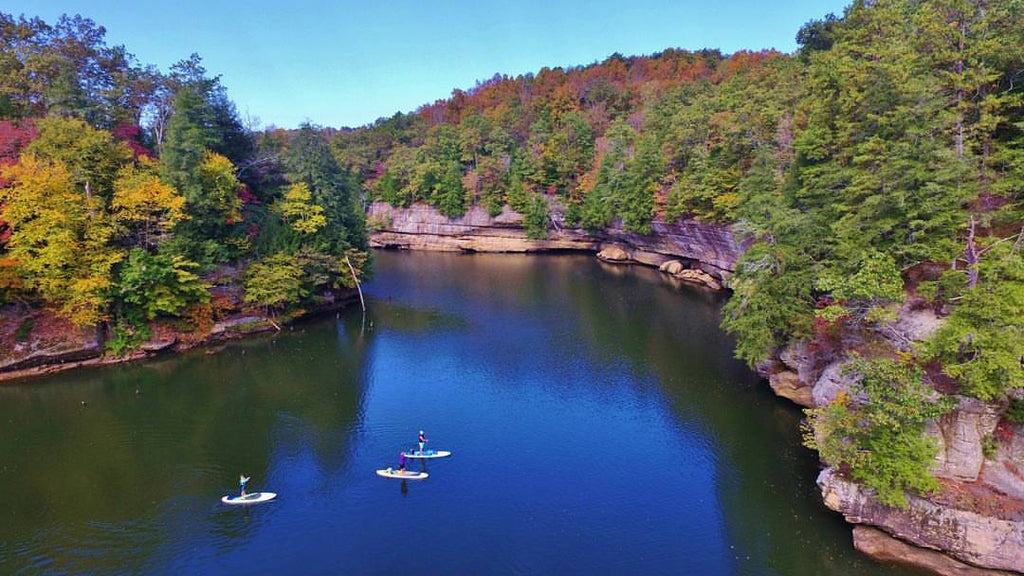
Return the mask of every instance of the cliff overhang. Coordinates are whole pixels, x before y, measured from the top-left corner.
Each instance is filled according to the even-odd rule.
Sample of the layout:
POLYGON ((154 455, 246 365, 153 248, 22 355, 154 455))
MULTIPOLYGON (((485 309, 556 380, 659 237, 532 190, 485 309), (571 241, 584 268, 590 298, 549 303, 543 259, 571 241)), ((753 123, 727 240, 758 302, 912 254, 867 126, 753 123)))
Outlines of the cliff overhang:
POLYGON ((687 219, 672 222, 654 221, 651 234, 640 234, 626 230, 618 222, 601 231, 591 232, 567 226, 561 213, 552 210, 546 238, 531 239, 523 227, 523 217, 506 206, 500 214, 491 217, 481 206, 472 206, 462 217, 448 218, 431 206, 419 203, 403 208, 391 206, 383 202, 374 202, 368 206, 367 217, 371 227, 370 245, 379 248, 465 252, 520 252, 579 251, 598 253, 613 247, 627 254, 622 263, 634 263, 658 267, 675 260, 681 262, 683 268, 698 270, 725 284, 734 270, 742 249, 731 227, 687 219))

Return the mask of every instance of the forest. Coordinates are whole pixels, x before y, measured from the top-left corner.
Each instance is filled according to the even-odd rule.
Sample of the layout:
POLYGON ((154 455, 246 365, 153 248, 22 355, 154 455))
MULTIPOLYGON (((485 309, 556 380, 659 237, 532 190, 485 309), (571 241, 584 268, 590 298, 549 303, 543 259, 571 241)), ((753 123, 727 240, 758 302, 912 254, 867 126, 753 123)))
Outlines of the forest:
POLYGON ((260 129, 243 123, 219 81, 194 54, 165 73, 139 63, 122 47, 106 46, 103 28, 82 17, 65 17, 53 24, 0 14, 0 197, 3 225, 0 254, 0 293, 5 301, 50 307, 78 324, 107 323, 128 347, 144 338, 147 322, 158 317, 192 318, 210 314, 210 296, 218 268, 244 266, 245 302, 278 313, 318 298, 323 290, 353 286, 346 263, 368 275, 367 234, 363 203, 380 199, 399 207, 422 201, 455 218, 475 204, 497 215, 507 206, 522 214, 529 236, 543 239, 557 210, 568 226, 595 231, 612 225, 649 235, 652 222, 691 218, 732 227, 747 246, 731 284, 722 326, 737 340, 737 355, 754 366, 791 341, 809 341, 821 355, 849 350, 860 378, 856 394, 810 412, 808 440, 828 463, 871 487, 887 505, 901 506, 908 491, 926 493, 938 488, 927 468, 936 448, 924 435, 925 422, 949 409, 953 392, 1003 404, 1008 418, 1024 422, 1024 213, 1024 4, 1010 0, 857 0, 841 16, 827 15, 798 29, 796 53, 670 49, 643 57, 614 54, 601 62, 511 77, 499 75, 437 102, 357 128, 260 129), (928 342, 902 353, 872 346, 870 337, 907 302, 938 311, 946 320, 928 342))
POLYGON ((208 323, 225 308, 214 298, 222 284, 243 284, 244 305, 277 314, 313 304, 331 290, 355 287, 354 274, 370 272, 366 233, 357 180, 334 159, 325 131, 313 125, 290 131, 263 131, 244 125, 220 80, 206 71, 198 54, 178 62, 165 73, 141 64, 121 46, 107 46, 104 28, 81 16, 63 17, 54 24, 0 13, 0 219, 0 296, 5 302, 49 309, 78 326, 108 325, 111 335, 106 346, 119 355, 149 338, 151 321, 176 318, 184 328, 208 323))

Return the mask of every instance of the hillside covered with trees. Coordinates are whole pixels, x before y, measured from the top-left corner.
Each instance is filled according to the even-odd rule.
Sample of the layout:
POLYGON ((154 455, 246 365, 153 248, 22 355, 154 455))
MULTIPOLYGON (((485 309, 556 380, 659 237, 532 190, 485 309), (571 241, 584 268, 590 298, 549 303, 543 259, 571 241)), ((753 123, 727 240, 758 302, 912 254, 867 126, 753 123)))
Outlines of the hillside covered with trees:
POLYGON ((340 164, 362 177, 367 197, 400 206, 423 201, 454 218, 476 204, 497 215, 506 203, 522 215, 530 235, 541 239, 550 227, 549 210, 561 210, 568 225, 596 231, 618 221, 626 230, 650 234, 652 221, 688 218, 732 225, 748 244, 731 284, 733 295, 725 309, 724 327, 737 339, 737 354, 753 366, 768 359, 790 341, 806 341, 821 355, 854 353, 859 359, 852 367, 862 378, 855 395, 810 413, 816 435, 808 436, 826 460, 876 490, 883 503, 902 505, 906 491, 930 492, 938 486, 928 470, 937 447, 923 436, 926 422, 951 409, 949 402, 935 402, 935 389, 1012 405, 1008 417, 1024 421, 1024 404, 1016 394, 1024 385, 1024 212, 1024 7, 1019 2, 962 0, 857 0, 843 14, 809 22, 797 32, 798 53, 669 50, 640 58, 615 55, 589 66, 548 69, 518 77, 498 76, 421 109, 333 135, 332 148, 340 164), (871 344, 904 302, 935 310, 946 319, 929 342, 901 354, 871 344))
POLYGON ((82 17, 64 17, 54 24, 0 14, 0 295, 5 305, 50 310, 76 325, 109 325, 113 351, 144 342, 153 320, 181 319, 182 326, 206 324, 223 312, 222 295, 233 292, 239 306, 279 313, 316 303, 328 290, 354 286, 348 266, 369 273, 364 202, 379 199, 399 207, 422 201, 455 218, 475 204, 496 215, 507 205, 521 214, 532 238, 546 235, 552 210, 561 210, 567 225, 596 231, 615 223, 639 234, 650 234, 652 222, 691 218, 730 226, 744 237, 746 250, 730 283, 733 294, 725 309, 724 328, 737 339, 737 356, 756 366, 793 341, 809 342, 818 355, 849 354, 860 378, 854 393, 810 412, 811 441, 828 463, 869 487, 888 505, 904 506, 906 494, 939 489, 928 469, 936 448, 924 435, 925 423, 952 408, 940 395, 960 394, 999 404, 1007 420, 1024 422, 1024 206, 1024 4, 1005 0, 857 0, 841 15, 811 21, 797 32, 797 53, 666 50, 649 56, 612 56, 599 63, 487 80, 450 98, 355 129, 256 129, 243 123, 219 81, 195 55, 162 72, 139 63, 121 46, 106 46, 103 28, 82 17), (908 303, 937 311, 945 320, 928 342, 901 352, 875 346, 872 335, 908 303))
MULTIPOLYGON (((55 24, 0 14, 0 298, 23 309, 46 309, 78 326, 108 325, 111 335, 106 346, 118 354, 150 338, 151 321, 180 319, 177 325, 187 332, 237 308, 262 309, 272 315, 316 303, 329 290, 355 286, 349 265, 368 272, 364 219, 354 178, 335 161, 323 131, 310 125, 288 133, 265 134, 244 126, 219 79, 208 74, 197 54, 179 62, 165 73, 141 64, 123 47, 106 45, 104 29, 86 18, 64 16, 55 24)), ((30 318, 18 330, 23 339, 33 327, 30 318)))

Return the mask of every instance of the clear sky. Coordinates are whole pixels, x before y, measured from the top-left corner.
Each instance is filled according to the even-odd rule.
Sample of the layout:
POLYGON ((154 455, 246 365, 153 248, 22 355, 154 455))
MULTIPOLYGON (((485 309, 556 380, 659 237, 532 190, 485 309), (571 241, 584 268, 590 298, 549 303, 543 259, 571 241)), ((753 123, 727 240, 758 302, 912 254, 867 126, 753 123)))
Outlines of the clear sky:
POLYGON ((62 13, 86 15, 107 28, 107 44, 123 44, 142 61, 166 70, 170 64, 198 51, 211 74, 220 74, 240 113, 258 117, 263 123, 292 128, 306 120, 326 126, 357 126, 449 96, 454 88, 466 89, 496 73, 515 75, 547 67, 589 64, 616 52, 626 55, 648 54, 670 47, 692 49, 717 48, 727 53, 742 49, 774 48, 788 52, 795 49, 794 35, 803 23, 831 12, 840 15, 848 0, 570 0, 522 0, 499 2, 460 0, 4 0, 1 11, 40 17, 51 23, 62 13))

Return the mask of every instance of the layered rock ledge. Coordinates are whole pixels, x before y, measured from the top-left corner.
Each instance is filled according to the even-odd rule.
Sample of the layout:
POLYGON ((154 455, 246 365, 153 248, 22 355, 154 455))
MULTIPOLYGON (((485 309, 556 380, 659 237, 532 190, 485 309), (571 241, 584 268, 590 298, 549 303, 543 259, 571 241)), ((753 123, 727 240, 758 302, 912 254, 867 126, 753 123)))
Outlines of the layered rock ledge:
MULTIPOLYGON (((961 562, 973 567, 1020 572, 1024 568, 1024 519, 1008 510, 1000 511, 996 514, 983 514, 972 510, 909 495, 906 509, 896 509, 881 505, 864 487, 844 479, 831 468, 827 468, 820 473, 817 481, 827 507, 841 513, 847 521, 857 524, 870 524, 899 539, 922 548, 941 551, 961 562)), ((953 574, 959 573, 951 570, 938 573, 953 574)))
POLYGON ((1011 576, 1011 572, 976 567, 960 561, 940 552, 908 544, 880 530, 863 525, 856 525, 853 530, 854 547, 859 551, 883 562, 905 564, 920 568, 935 574, 957 576, 1011 576))
MULTIPOLYGON (((909 504, 904 510, 881 505, 870 491, 828 468, 817 479, 826 505, 857 525, 853 536, 856 548, 882 561, 898 561, 944 575, 1024 573, 1024 426, 1000 420, 1001 406, 954 393, 956 404, 951 411, 927 425, 926 432, 939 447, 931 472, 940 480, 941 492, 926 498, 908 496, 909 504)), ((776 394, 805 407, 827 406, 841 394, 853 394, 857 376, 845 370, 849 360, 842 348, 827 351, 798 340, 781 349, 772 360, 759 367, 759 372, 767 378, 776 394)), ((933 333, 941 321, 930 311, 903 305, 896 320, 879 328, 879 343, 895 350, 907 350, 933 333)))
POLYGON ((442 251, 485 252, 600 251, 614 247, 626 254, 625 261, 657 267, 674 260, 679 261, 684 268, 701 271, 719 281, 726 280, 734 270, 742 249, 729 227, 705 223, 690 219, 670 223, 654 221, 650 235, 632 233, 615 224, 604 231, 593 233, 565 226, 562 212, 553 209, 550 215, 552 226, 544 239, 530 239, 523 227, 523 217, 506 206, 501 214, 492 217, 482 207, 473 206, 461 217, 450 219, 426 204, 415 204, 406 208, 395 208, 384 202, 373 202, 368 209, 367 216, 372 230, 371 243, 373 247, 442 251))

